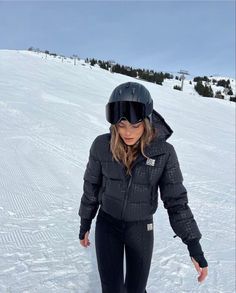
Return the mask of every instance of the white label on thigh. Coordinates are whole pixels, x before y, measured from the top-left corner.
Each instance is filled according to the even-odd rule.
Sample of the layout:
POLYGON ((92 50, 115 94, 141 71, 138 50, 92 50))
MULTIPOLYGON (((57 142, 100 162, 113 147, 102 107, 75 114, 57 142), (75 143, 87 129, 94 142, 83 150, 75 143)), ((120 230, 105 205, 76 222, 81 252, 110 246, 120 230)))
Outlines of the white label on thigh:
POLYGON ((151 224, 147 224, 147 231, 153 230, 153 223, 149 223, 151 224))

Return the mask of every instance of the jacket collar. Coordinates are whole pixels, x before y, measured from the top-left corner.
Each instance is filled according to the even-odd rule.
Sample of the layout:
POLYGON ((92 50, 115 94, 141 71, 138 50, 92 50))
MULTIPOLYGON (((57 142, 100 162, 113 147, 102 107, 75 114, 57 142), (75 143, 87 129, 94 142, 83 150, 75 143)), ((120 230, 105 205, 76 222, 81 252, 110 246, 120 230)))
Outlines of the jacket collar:
POLYGON ((157 137, 155 137, 151 142, 144 150, 145 155, 149 157, 150 157, 162 154, 167 152, 166 151, 165 140, 161 139, 157 137))
MULTIPOLYGON (((145 155, 149 158, 166 153, 166 150, 165 141, 160 139, 157 137, 155 137, 153 141, 147 146, 146 147, 144 150, 145 155)), ((132 165, 132 170, 139 162, 147 160, 144 156, 140 153, 138 157, 135 160, 132 165)))

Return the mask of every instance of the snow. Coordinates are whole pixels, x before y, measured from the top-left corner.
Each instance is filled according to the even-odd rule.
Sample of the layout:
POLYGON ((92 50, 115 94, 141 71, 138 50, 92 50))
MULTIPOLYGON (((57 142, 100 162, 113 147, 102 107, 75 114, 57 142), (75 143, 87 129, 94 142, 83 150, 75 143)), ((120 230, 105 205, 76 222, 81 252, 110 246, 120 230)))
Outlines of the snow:
MULTIPOLYGON (((78 211, 83 185, 83 176, 91 143, 97 135, 108 131, 109 125, 105 120, 105 105, 112 90, 120 83, 134 79, 118 74, 114 74, 96 67, 92 67, 80 59, 74 67, 73 60, 57 58, 34 52, 0 50, 0 225, 0 292, 62 292, 101 293, 101 288, 97 267, 94 243, 94 220, 90 234, 90 247, 86 249, 81 246, 78 239, 79 222, 78 211)), ((186 247, 179 238, 173 238, 174 233, 171 229, 166 211, 159 199, 159 207, 154 216, 154 233, 155 239, 152 263, 147 288, 148 293, 192 292, 213 293, 222 293, 235 292, 235 103, 225 100, 204 98, 195 93, 189 85, 183 92, 172 90, 176 80, 170 80, 161 86, 141 81, 150 91, 153 97, 155 109, 163 116, 174 132, 168 141, 174 145, 177 152, 189 198, 189 203, 202 234, 201 244, 209 264, 209 276, 203 284, 197 283, 197 273, 189 257, 186 247)))

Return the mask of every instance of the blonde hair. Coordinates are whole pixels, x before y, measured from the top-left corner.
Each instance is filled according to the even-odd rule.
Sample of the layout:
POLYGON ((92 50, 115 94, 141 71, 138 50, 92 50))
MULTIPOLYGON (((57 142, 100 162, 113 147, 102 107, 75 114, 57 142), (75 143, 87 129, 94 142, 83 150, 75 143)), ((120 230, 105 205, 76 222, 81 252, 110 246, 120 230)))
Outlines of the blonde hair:
POLYGON ((117 125, 111 125, 111 134, 110 149, 112 153, 114 159, 119 162, 122 162, 126 168, 126 170, 127 174, 131 174, 131 170, 133 161, 137 158, 139 151, 144 157, 149 158, 145 155, 144 151, 145 147, 149 144, 155 136, 156 134, 156 130, 150 123, 147 117, 143 121, 144 131, 141 137, 134 145, 130 146, 126 145, 121 138, 118 132, 117 125))

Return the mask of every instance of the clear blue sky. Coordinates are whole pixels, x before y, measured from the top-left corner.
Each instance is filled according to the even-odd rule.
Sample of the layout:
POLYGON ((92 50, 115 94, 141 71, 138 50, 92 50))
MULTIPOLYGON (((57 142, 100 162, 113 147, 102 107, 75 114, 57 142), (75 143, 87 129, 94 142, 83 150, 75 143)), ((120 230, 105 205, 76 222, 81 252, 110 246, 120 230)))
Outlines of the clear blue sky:
POLYGON ((173 72, 177 72, 181 69, 187 70, 193 75, 210 75, 217 74, 235 77, 235 1, 188 1, 58 1, 0 1, 0 49, 26 49, 31 46, 52 52, 63 54, 67 56, 77 54, 82 58, 95 58, 105 60, 113 59, 120 64, 143 68, 173 72))

